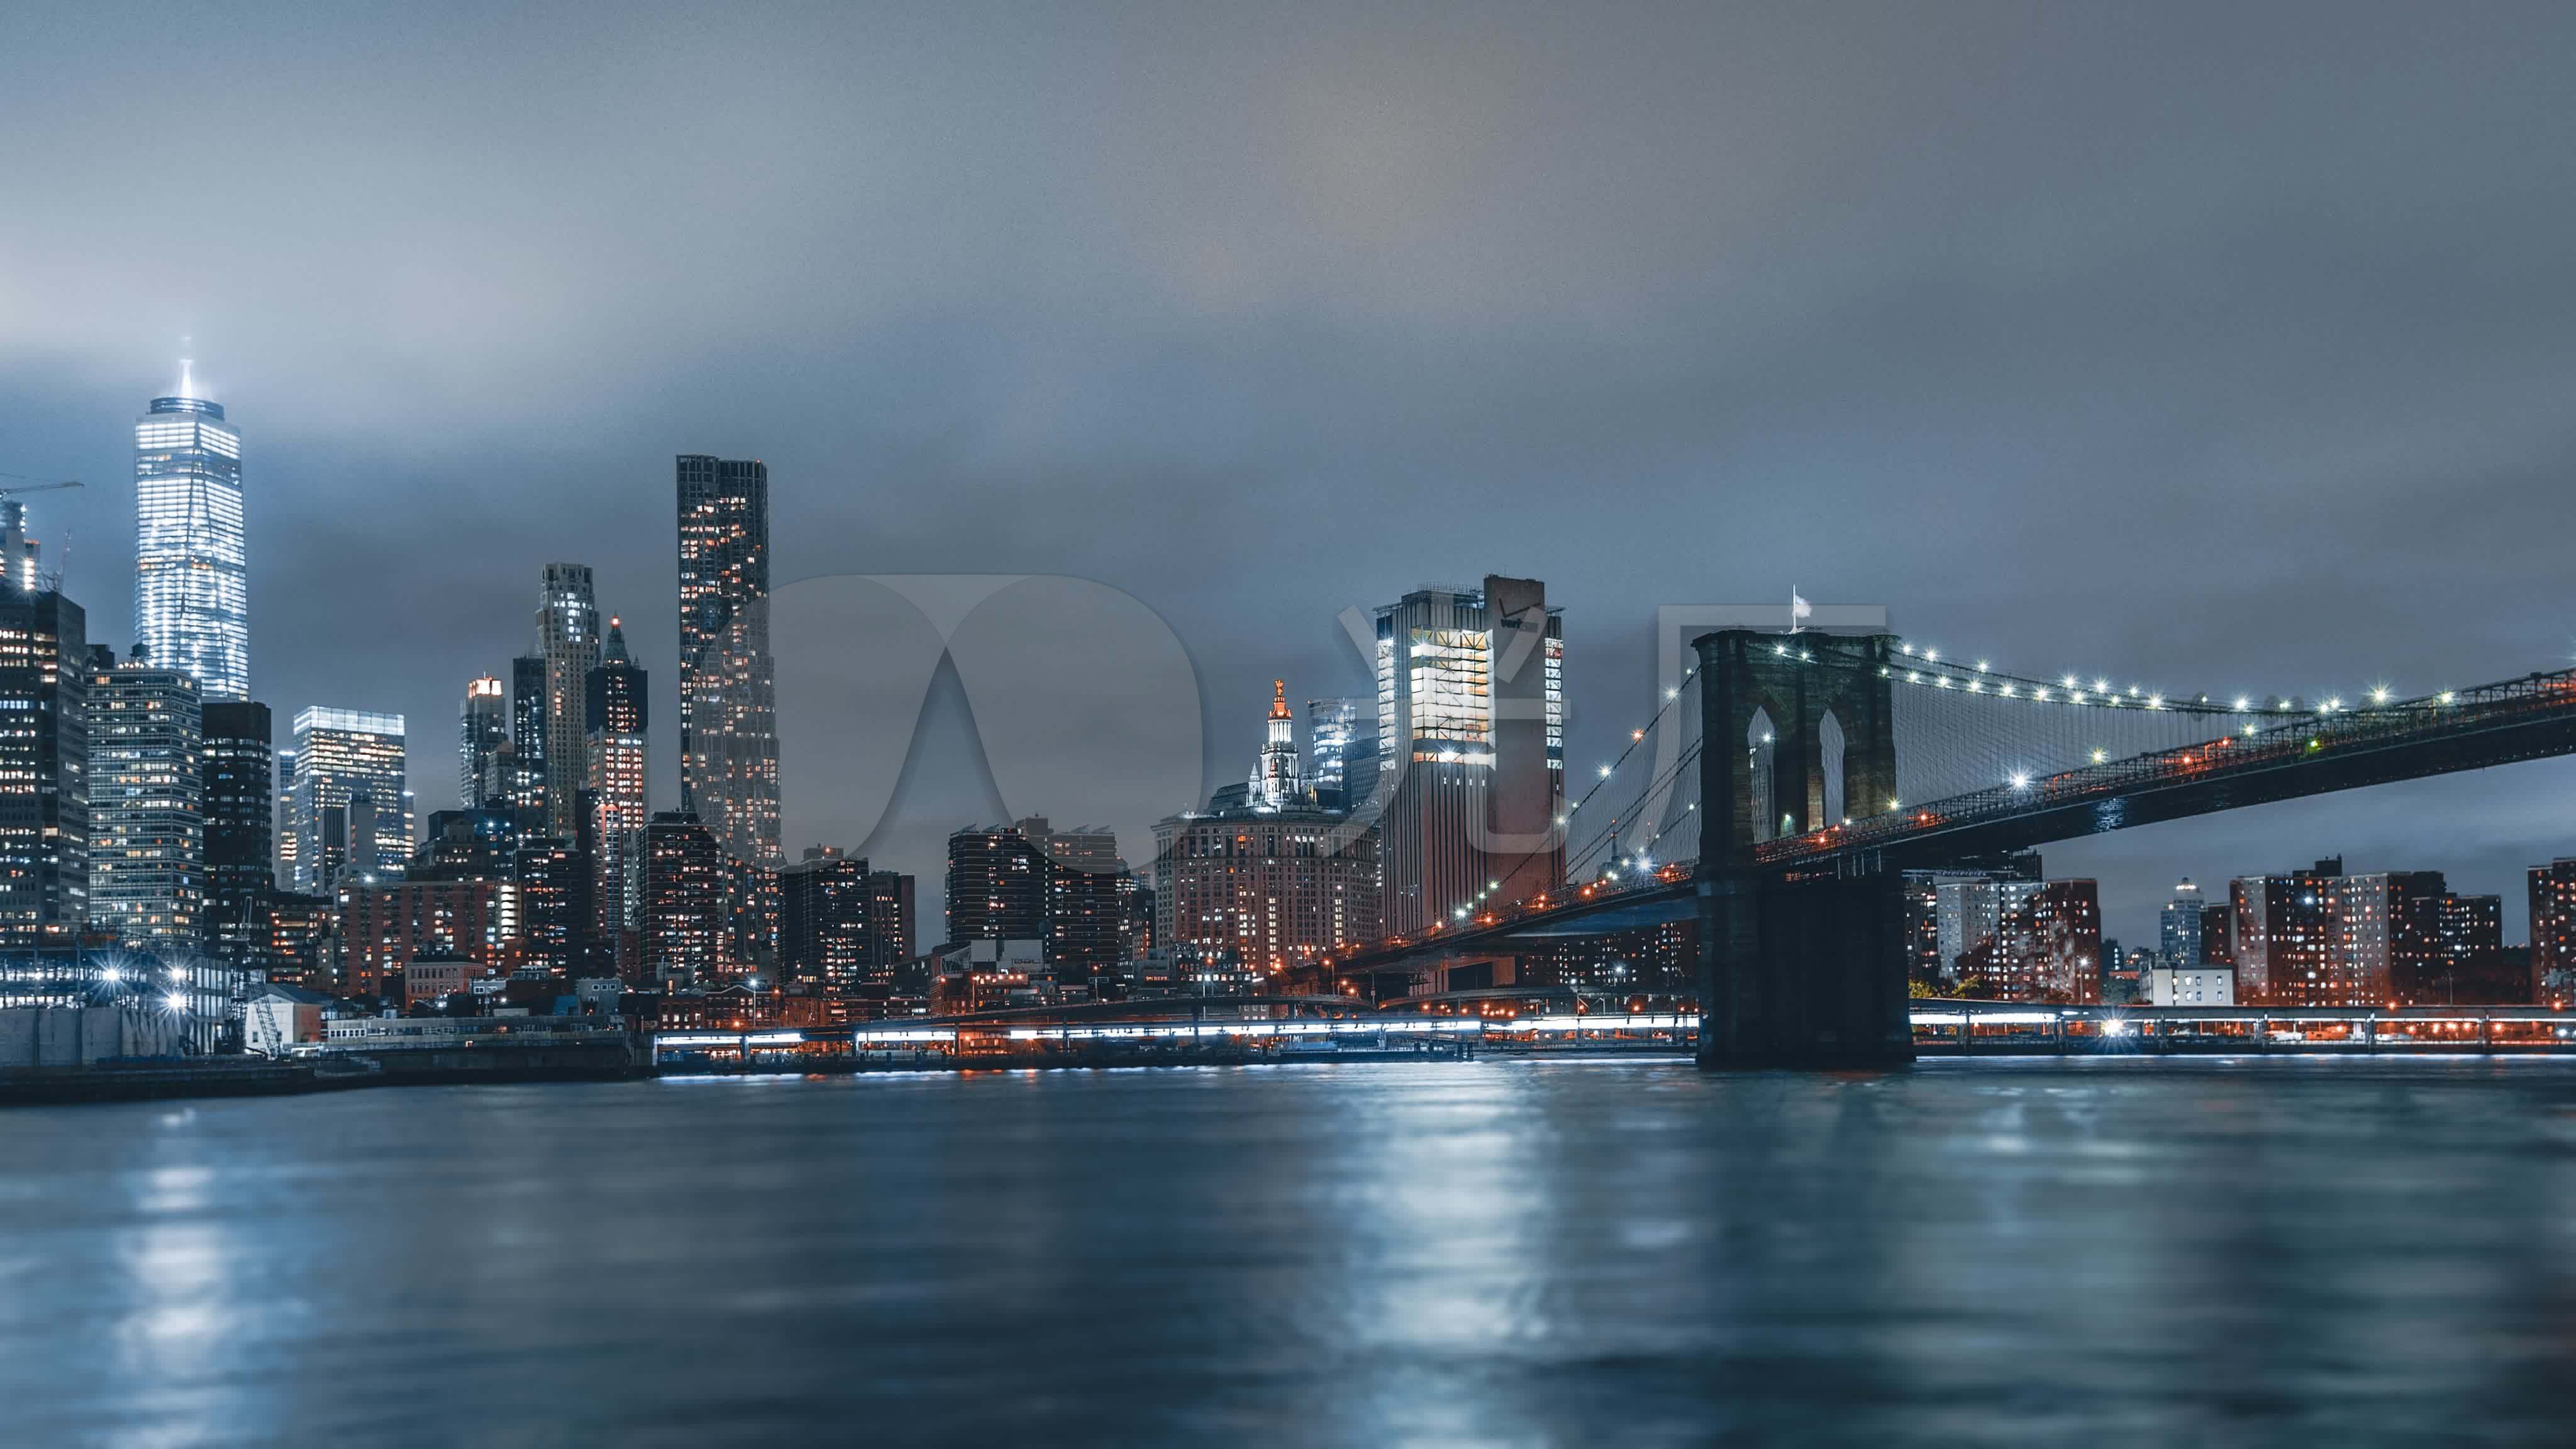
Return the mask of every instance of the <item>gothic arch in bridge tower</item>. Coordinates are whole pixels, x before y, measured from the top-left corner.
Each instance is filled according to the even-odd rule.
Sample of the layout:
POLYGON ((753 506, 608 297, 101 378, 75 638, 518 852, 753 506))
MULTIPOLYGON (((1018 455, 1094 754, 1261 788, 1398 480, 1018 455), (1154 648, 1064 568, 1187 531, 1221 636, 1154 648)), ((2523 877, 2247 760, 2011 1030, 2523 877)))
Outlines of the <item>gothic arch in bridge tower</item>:
POLYGON ((1829 824, 1849 816, 1845 752, 1845 734, 1835 714, 1829 709, 1822 716, 1818 731, 1822 796, 1820 822, 1829 824))
POLYGON ((1712 869, 1745 859, 1756 843, 1882 812, 1896 796, 1896 763, 1889 668, 1894 636, 1785 635, 1747 630, 1723 630, 1694 640, 1699 665, 1703 739, 1746 739, 1747 749, 1702 761, 1702 866, 1712 869), (1757 744, 1765 733, 1772 736, 1766 759, 1757 744))
MULTIPOLYGON (((1771 798, 1775 776, 1775 726, 1767 710, 1756 707, 1746 729, 1747 752, 1750 759, 1750 799, 1761 800, 1771 798)), ((1750 820, 1754 841, 1768 841, 1778 833, 1779 821, 1767 810, 1754 813, 1750 820)))

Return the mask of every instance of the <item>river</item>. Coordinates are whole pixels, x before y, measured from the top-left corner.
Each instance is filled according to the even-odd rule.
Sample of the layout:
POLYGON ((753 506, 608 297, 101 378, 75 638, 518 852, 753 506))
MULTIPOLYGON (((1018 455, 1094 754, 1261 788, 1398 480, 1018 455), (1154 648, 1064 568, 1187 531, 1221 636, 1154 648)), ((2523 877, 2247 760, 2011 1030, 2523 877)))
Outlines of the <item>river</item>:
POLYGON ((2576 1060, 2100 1059, 1928 1062, 1892 1073, 1703 1075, 1681 1060, 1497 1060, 365 1090, 313 1097, 10 1110, 0 1124, 0 1439, 12 1444, 309 1443, 1644 1444, 1712 1442, 2565 1442, 2576 1406, 2576 1060))

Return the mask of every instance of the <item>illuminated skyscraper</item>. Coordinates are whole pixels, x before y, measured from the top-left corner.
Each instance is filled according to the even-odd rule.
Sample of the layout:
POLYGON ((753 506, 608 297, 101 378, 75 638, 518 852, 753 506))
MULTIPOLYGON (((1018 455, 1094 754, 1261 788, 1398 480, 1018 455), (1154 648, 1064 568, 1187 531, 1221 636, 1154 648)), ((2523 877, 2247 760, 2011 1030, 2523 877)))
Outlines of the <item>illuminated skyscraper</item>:
POLYGON ((702 983, 720 974, 725 882, 717 843, 701 822, 685 812, 659 812, 652 816, 645 829, 646 881, 642 917, 643 971, 648 979, 668 986, 702 983))
POLYGON ((676 460, 679 575, 681 810, 697 815, 714 836, 728 863, 728 959, 751 966, 774 954, 776 873, 782 865, 774 673, 769 641, 769 508, 765 464, 684 454, 676 460))
POLYGON ((292 770, 280 843, 280 870, 298 893, 334 894, 344 875, 387 877, 401 874, 412 851, 412 801, 405 782, 404 716, 317 707, 300 710, 293 723, 292 770))
POLYGON ((1377 655, 1384 925, 1388 933, 1410 935, 1491 902, 1508 903, 1558 889, 1564 876, 1562 614, 1547 607, 1540 581, 1489 576, 1478 591, 1425 588, 1377 612, 1377 655))
POLYGON ((511 789, 508 803, 517 814, 523 829, 543 830, 548 823, 545 751, 547 736, 546 688, 546 662, 542 656, 519 656, 512 661, 511 702, 511 789))
POLYGON ((648 821, 647 674, 629 658, 619 618, 610 619, 602 662, 586 677, 585 706, 589 722, 587 787, 593 800, 596 845, 597 903, 608 940, 623 941, 625 932, 639 930, 642 890, 641 834, 648 821))
POLYGON ((194 396, 185 361, 178 395, 154 399, 136 426, 137 562, 134 620, 136 639, 156 668, 178 668, 197 678, 205 699, 247 698, 247 585, 240 435, 226 423, 222 405, 194 396))
POLYGON ((1373 700, 1352 698, 1310 700, 1307 707, 1313 791, 1319 808, 1349 814, 1367 807, 1376 784, 1377 714, 1373 700))
POLYGON ((586 784, 588 724, 585 705, 588 673, 599 663, 600 633, 591 568, 579 564, 551 563, 543 571, 541 604, 536 619, 540 654, 545 662, 545 784, 548 832, 569 841, 580 832, 579 794, 586 784))
POLYGON ((92 928, 128 946, 193 951, 200 949, 205 902, 203 799, 199 755, 202 739, 201 699, 196 679, 183 670, 154 667, 143 655, 120 664, 105 645, 93 647, 89 685, 90 915, 92 928))
POLYGON ((2161 911, 2159 949, 2170 967, 2196 967, 2204 963, 2202 936, 2206 918, 2206 905, 2197 886, 2187 876, 2178 883, 2172 898, 2161 911))
POLYGON ((471 810, 508 799, 512 788, 511 734, 508 705, 501 679, 487 675, 470 680, 461 711, 458 795, 460 808, 471 810))
POLYGON ((88 924, 89 829, 88 825, 85 616, 80 607, 54 591, 31 592, 0 579, 0 952, 71 953, 88 924))
MULTIPOLYGON (((1263 774, 1294 773, 1292 744, 1290 762, 1257 772, 1250 788, 1228 785, 1203 812, 1184 812, 1157 823, 1153 873, 1154 947, 1208 957, 1226 951, 1254 973, 1274 977, 1294 967, 1313 964, 1327 953, 1380 938, 1377 832, 1291 789, 1272 800, 1261 787, 1263 774)), ((1266 728, 1264 764, 1274 759, 1287 737, 1284 686, 1277 686, 1266 728)))
POLYGON ((1249 782, 1251 801, 1256 808, 1275 810, 1308 803, 1307 785, 1294 740, 1294 718, 1285 698, 1285 680, 1274 682, 1274 698, 1266 722, 1265 741, 1249 782))
POLYGON ((807 847, 800 862, 787 866, 780 874, 780 941, 777 971, 781 982, 808 982, 843 991, 884 979, 875 971, 878 955, 872 944, 873 919, 869 862, 864 858, 847 856, 835 847, 807 847))

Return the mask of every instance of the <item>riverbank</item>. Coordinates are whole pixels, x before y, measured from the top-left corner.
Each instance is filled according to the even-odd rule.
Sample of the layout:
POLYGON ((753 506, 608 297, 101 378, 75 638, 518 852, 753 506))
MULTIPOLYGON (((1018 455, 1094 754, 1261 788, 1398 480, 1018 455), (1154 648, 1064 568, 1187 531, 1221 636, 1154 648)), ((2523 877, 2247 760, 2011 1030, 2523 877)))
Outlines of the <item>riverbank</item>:
POLYGON ((614 1042, 517 1046, 475 1045, 362 1053, 336 1053, 297 1060, 248 1057, 189 1060, 153 1059, 0 1073, 0 1107, 53 1105, 212 1097, 276 1096, 382 1086, 631 1080, 652 1074, 642 1053, 623 1039, 614 1042))

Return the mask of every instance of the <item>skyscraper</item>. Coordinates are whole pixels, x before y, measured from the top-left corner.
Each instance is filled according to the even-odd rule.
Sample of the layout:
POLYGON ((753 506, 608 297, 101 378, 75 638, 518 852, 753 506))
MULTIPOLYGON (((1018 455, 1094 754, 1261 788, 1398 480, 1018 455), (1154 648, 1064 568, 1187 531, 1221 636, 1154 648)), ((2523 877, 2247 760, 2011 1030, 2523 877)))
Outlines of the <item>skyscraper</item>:
POLYGON ((1020 821, 1020 827, 1041 853, 1046 867, 1046 960, 1056 981, 1076 987, 1118 970, 1121 960, 1123 913, 1120 881, 1127 873, 1126 862, 1119 856, 1114 832, 1094 827, 1057 831, 1042 817, 1020 821))
POLYGON ((2576 998, 2576 859, 2561 857, 2544 866, 2529 867, 2527 878, 2530 933, 2530 962, 2531 1000, 2556 1006, 2576 998))
POLYGON ((198 679, 205 700, 247 697, 247 581, 240 434, 226 423, 222 405, 196 396, 184 361, 178 395, 155 399, 136 426, 137 544, 134 620, 136 640, 155 667, 181 669, 198 679))
POLYGON ((871 941, 873 930, 869 861, 847 855, 835 847, 807 847, 802 859, 780 871, 780 940, 777 972, 782 982, 804 981, 842 992, 882 980, 875 970, 877 957, 871 941))
POLYGON ((518 883, 520 934, 515 961, 521 969, 542 971, 563 979, 574 979, 586 964, 593 919, 593 874, 588 858, 569 841, 548 837, 523 842, 517 849, 512 873, 518 883))
POLYGON ((588 722, 585 705, 588 673, 599 663, 600 631, 591 569, 583 564, 549 563, 543 570, 540 607, 536 616, 539 650, 545 666, 545 784, 548 832, 569 841, 576 838, 581 827, 578 797, 586 782, 588 722))
POLYGON ((2246 877, 2232 882, 2233 936, 2239 1002, 2306 1007, 2410 1005, 2485 1000, 2500 944, 2500 898, 2453 896, 2439 871, 2344 874, 2338 857, 2286 876, 2246 877))
POLYGON ((132 947, 191 952, 201 948, 205 895, 200 696, 197 680, 186 671, 153 666, 139 645, 134 658, 120 664, 109 647, 93 646, 89 686, 90 914, 92 928, 132 947))
POLYGON ((1488 900, 1510 903, 1558 888, 1563 878, 1563 631, 1560 611, 1548 608, 1540 581, 1487 576, 1480 590, 1424 589, 1377 611, 1378 738, 1385 807, 1381 820, 1385 929, 1409 936, 1488 900))
POLYGON ((404 716, 312 706, 300 711, 293 722, 292 771, 280 844, 280 864, 293 889, 306 894, 333 894, 345 873, 384 876, 401 873, 412 850, 412 802, 405 781, 404 716))
POLYGON ((57 591, 30 591, 0 577, 0 951, 70 954, 88 925, 89 826, 88 821, 85 615, 57 591))
POLYGON ((730 956, 755 962, 775 947, 775 873, 785 860, 781 846, 774 672, 769 639, 769 508, 765 464, 684 454, 676 459, 680 635, 680 809, 697 815, 712 832, 727 859, 730 956))
POLYGON ((511 790, 509 802, 524 829, 540 831, 550 828, 547 805, 546 742, 547 738, 546 661, 542 656, 518 656, 512 662, 511 705, 511 790))
POLYGON ((871 973, 875 979, 891 980, 895 970, 913 958, 916 951, 915 914, 915 877, 888 869, 869 873, 871 973))
POLYGON ((982 939, 1005 940, 1043 940, 1047 913, 1047 873, 1044 858, 1017 826, 976 826, 951 833, 948 844, 946 882, 947 940, 954 942, 982 939))
POLYGON ((202 706, 201 786, 204 822, 208 951, 225 965, 270 966, 274 824, 274 753, 271 741, 271 713, 265 704, 246 701, 207 701, 202 706))
POLYGON ((1320 808, 1346 814, 1366 806, 1376 785, 1377 713, 1373 701, 1355 698, 1311 699, 1307 705, 1313 793, 1320 808))
POLYGON ((642 935, 643 971, 650 980, 666 985, 687 985, 705 982, 720 972, 725 880, 717 842, 705 825, 687 812, 656 812, 645 830, 646 879, 642 935))
POLYGON ((622 633, 622 620, 611 617, 601 663, 589 672, 585 686, 585 712, 589 723, 587 788, 591 794, 596 845, 597 899, 606 940, 620 943, 640 927, 642 886, 641 834, 648 821, 647 675, 630 659, 622 633))
POLYGON ((461 710, 459 754, 458 806, 471 811, 499 801, 506 801, 511 791, 510 727, 509 712, 501 679, 486 674, 469 682, 461 710))
POLYGON ((2169 966, 2194 967, 2204 963, 2202 940, 2206 910, 2199 888, 2187 876, 2178 883, 2172 898, 2161 911, 2159 949, 2169 966))
POLYGON ((1274 697, 1265 725, 1265 741, 1249 781, 1255 807, 1273 810, 1307 803, 1308 786, 1294 739, 1294 719, 1285 698, 1285 680, 1274 681, 1274 697))
MULTIPOLYGON (((1229 786, 1202 811, 1185 812, 1157 822, 1152 894, 1154 947, 1208 957, 1227 951, 1247 970, 1274 977, 1339 949, 1375 940, 1382 936, 1378 896, 1378 838, 1374 828, 1349 829, 1344 816, 1302 791, 1288 791, 1274 801, 1262 787, 1265 776, 1296 773, 1292 745, 1286 762, 1274 763, 1286 738, 1284 686, 1275 685, 1261 760, 1249 791, 1229 786)), ((1373 773, 1375 761, 1361 761, 1362 768, 1373 773)))

